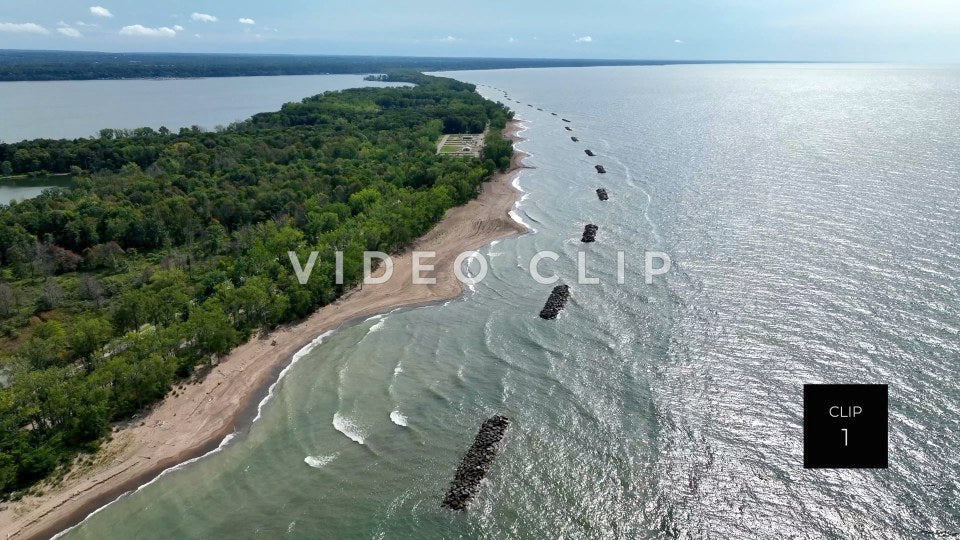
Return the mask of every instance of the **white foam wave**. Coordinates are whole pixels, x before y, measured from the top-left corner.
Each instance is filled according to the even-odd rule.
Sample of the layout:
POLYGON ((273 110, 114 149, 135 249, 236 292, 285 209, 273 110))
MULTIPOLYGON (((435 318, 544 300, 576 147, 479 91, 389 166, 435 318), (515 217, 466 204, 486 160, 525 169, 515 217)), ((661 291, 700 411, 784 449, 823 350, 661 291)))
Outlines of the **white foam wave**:
POLYGON ((308 344, 296 352, 293 356, 290 363, 281 371, 276 381, 269 387, 267 395, 262 399, 258 406, 256 415, 252 422, 255 423, 262 417, 262 413, 265 406, 273 397, 277 386, 298 361, 311 352, 315 348, 322 343, 325 338, 332 334, 336 330, 330 330, 318 336, 308 344))
POLYGON ((530 230, 536 233, 536 229, 531 226, 523 221, 521 217, 519 216, 515 210, 511 210, 507 213, 513 220, 530 230))
POLYGON ((367 335, 371 334, 378 331, 383 328, 384 325, 387 319, 383 318, 369 328, 367 335))
POLYGON ((337 412, 334 416, 332 424, 336 429, 355 442, 359 444, 364 444, 364 434, 360 429, 353 421, 337 412))
POLYGON ((83 520, 75 525, 60 532, 51 538, 53 539, 59 538, 80 526, 92 517, 116 502, 132 493, 138 492, 143 489, 151 485, 169 473, 173 472, 205 458, 220 451, 235 437, 235 433, 231 433, 224 438, 216 448, 200 456, 191 459, 164 470, 153 479, 131 491, 124 492, 116 498, 87 515, 83 520))
POLYGON ((324 456, 308 456, 304 458, 304 462, 311 467, 319 469, 322 468, 334 460, 339 456, 339 452, 333 454, 324 456))
MULTIPOLYGON (((137 492, 151 485, 166 475, 199 461, 222 450, 235 437, 236 433, 231 433, 220 442, 216 448, 202 455, 183 462, 164 470, 150 481, 141 485, 134 490, 123 493, 113 500, 90 513, 80 522, 73 526, 60 532, 52 538, 59 538, 81 525, 93 516, 131 493, 137 492)), ((267 394, 258 405, 257 414, 252 422, 258 421, 262 416, 262 412, 264 407, 274 395, 276 387, 293 366, 303 357, 308 354, 335 330, 331 330, 320 335, 295 353, 290 362, 280 373, 277 379, 269 388, 267 394)))
POLYGON ((518 191, 525 194, 525 190, 521 187, 520 180, 522 173, 518 173, 513 179, 511 183, 512 187, 518 191))
POLYGON ((393 423, 399 426, 406 427, 408 424, 408 420, 406 416, 401 413, 397 410, 395 410, 390 413, 390 418, 393 423))

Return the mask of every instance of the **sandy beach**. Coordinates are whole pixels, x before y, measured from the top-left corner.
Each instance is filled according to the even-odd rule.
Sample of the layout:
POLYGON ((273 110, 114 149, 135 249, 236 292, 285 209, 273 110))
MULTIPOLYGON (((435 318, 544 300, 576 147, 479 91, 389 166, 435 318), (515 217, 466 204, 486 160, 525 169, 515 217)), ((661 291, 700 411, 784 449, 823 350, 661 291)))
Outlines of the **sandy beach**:
MULTIPOLYGON (((441 222, 394 261, 394 274, 388 282, 356 289, 302 321, 248 341, 223 358, 201 382, 182 387, 141 416, 114 430, 112 440, 102 446, 91 462, 76 467, 55 486, 41 486, 43 494, 0 506, 0 538, 48 538, 83 520, 86 516, 121 495, 154 479, 166 469, 210 452, 232 433, 250 422, 250 414, 297 352, 319 336, 357 320, 397 308, 431 303, 457 297, 464 289, 453 273, 453 262, 460 253, 482 247, 497 239, 527 231, 507 215, 516 202, 518 192, 510 185, 523 166, 524 153, 516 151, 509 170, 496 175, 484 185, 479 198, 448 211, 441 222), (436 251, 436 259, 421 261, 435 266, 436 285, 412 285, 411 251, 436 251)), ((514 141, 519 141, 520 122, 512 121, 503 133, 514 141)))

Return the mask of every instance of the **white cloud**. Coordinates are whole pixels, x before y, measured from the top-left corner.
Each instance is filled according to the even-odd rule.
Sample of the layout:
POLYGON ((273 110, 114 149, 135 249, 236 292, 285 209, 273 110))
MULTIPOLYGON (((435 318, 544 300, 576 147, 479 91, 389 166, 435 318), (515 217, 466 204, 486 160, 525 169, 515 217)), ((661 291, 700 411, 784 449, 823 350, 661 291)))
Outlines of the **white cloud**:
POLYGON ((70 27, 61 27, 56 30, 60 33, 68 37, 75 38, 79 38, 83 37, 79 31, 74 28, 70 27))
POLYGON ((0 22, 0 32, 23 33, 46 34, 51 33, 45 28, 35 23, 10 23, 0 22))
POLYGON ((57 27, 57 32, 68 37, 75 38, 79 38, 84 37, 78 30, 74 28, 62 21, 60 21, 58 29, 57 27))
POLYGON ((589 43, 593 41, 592 37, 588 35, 586 36, 582 36, 575 39, 574 41, 578 43, 589 43))
POLYGON ((94 23, 87 23, 83 21, 76 21, 75 25, 81 27, 98 27, 98 25, 94 23))
POLYGON ((173 28, 175 31, 180 32, 184 30, 184 27, 180 25, 174 25, 173 28))
POLYGON ((119 31, 120 35, 131 36, 162 37, 176 37, 176 32, 174 29, 166 27, 152 28, 137 24, 136 25, 126 26, 119 31))
POLYGON ((191 14, 191 20, 198 22, 217 22, 218 18, 215 16, 207 14, 195 12, 191 14))
POLYGON ((446 36, 442 38, 441 37, 439 41, 448 42, 452 42, 459 41, 459 39, 451 35, 446 36))
POLYGON ((248 18, 239 18, 238 21, 239 23, 247 25, 252 25, 256 24, 254 19, 248 18))
POLYGON ((110 18, 115 17, 108 9, 101 6, 93 6, 89 8, 91 14, 101 17, 110 18))
POLYGON ((508 43, 516 43, 518 40, 513 37, 510 37, 507 39, 508 43))
POLYGON ((679 39, 675 39, 674 42, 674 43, 681 44, 685 43, 684 41, 679 39))

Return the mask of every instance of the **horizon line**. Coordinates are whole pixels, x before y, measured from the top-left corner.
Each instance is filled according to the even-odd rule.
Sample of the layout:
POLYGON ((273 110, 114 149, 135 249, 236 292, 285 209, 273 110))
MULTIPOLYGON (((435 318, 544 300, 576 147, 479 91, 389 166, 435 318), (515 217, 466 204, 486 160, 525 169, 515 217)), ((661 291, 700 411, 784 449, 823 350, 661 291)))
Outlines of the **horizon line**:
POLYGON ((547 61, 664 63, 790 63, 794 64, 807 63, 824 63, 847 64, 852 63, 873 64, 892 63, 909 64, 914 62, 879 60, 822 60, 800 59, 735 59, 723 58, 719 59, 699 58, 627 58, 528 56, 462 56, 387 54, 347 54, 325 53, 286 53, 282 52, 270 53, 259 52, 153 51, 124 51, 90 50, 0 48, 0 53, 9 52, 42 53, 91 54, 154 55, 159 54, 193 56, 242 56, 265 57, 372 58, 423 59, 509 60, 526 61, 532 60, 547 61))

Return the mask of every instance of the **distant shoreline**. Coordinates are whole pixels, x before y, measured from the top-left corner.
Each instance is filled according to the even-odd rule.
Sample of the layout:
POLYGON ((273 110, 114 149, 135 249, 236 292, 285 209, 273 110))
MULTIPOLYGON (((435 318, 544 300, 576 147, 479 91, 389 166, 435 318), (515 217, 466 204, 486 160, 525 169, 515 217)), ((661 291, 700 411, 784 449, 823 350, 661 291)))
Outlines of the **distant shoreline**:
POLYGON ((5 68, 0 74, 0 82, 35 81, 173 79, 261 76, 354 74, 382 73, 399 69, 429 72, 500 69, 569 67, 690 65, 695 64, 812 63, 788 61, 744 60, 593 59, 447 57, 321 55, 190 53, 120 53, 73 51, 53 51, 0 49, 0 64, 5 68))
MULTIPOLYGON (((262 338, 254 337, 222 359, 201 382, 183 387, 175 397, 172 393, 142 417, 129 421, 94 455, 95 465, 72 470, 57 486, 44 488, 44 494, 0 505, 0 538, 48 538, 82 522, 87 517, 124 494, 154 480, 166 470, 215 450, 232 434, 249 426, 258 406, 285 367, 290 364, 295 354, 320 336, 344 327, 359 319, 395 309, 435 303, 459 296, 464 289, 453 273, 452 263, 461 252, 480 248, 495 240, 528 231, 508 216, 519 197, 511 182, 524 166, 525 153, 515 150, 509 169, 495 174, 483 187, 480 195, 466 204, 449 210, 440 223, 394 260, 394 278, 381 285, 367 285, 322 308, 303 321, 279 329, 262 338), (435 250, 436 285, 412 285, 411 250, 435 250)), ((513 119, 503 133, 515 143, 520 141, 521 122, 513 119)))

